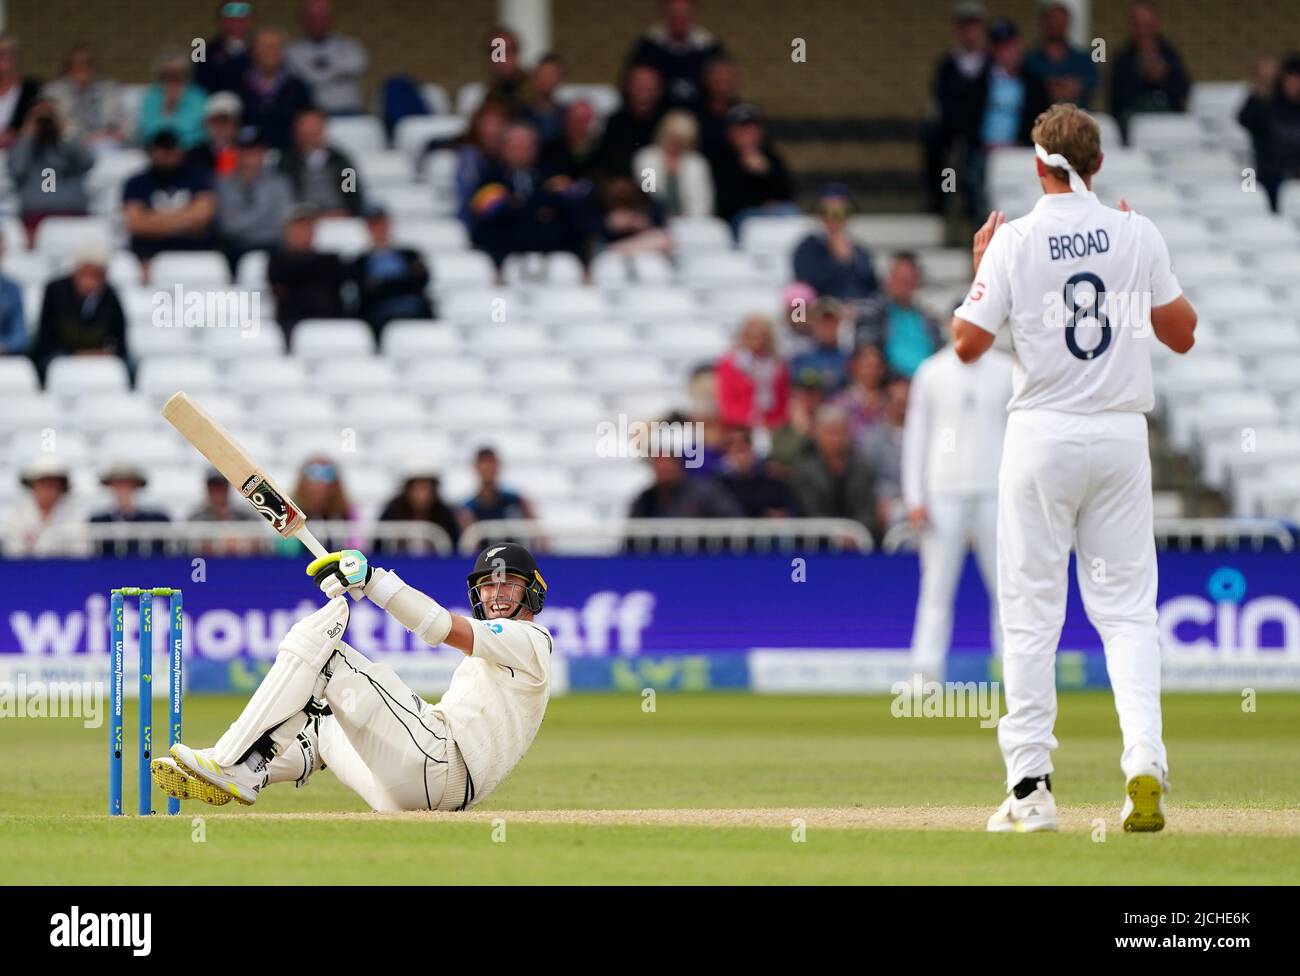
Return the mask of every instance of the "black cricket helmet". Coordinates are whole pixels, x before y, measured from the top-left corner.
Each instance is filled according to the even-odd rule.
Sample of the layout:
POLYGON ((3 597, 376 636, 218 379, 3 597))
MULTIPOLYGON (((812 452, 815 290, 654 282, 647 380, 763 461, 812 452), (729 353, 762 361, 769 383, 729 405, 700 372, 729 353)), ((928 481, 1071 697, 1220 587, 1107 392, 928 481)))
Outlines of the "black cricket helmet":
POLYGON ((484 606, 478 592, 478 585, 485 579, 504 582, 509 575, 523 579, 524 597, 510 617, 515 618, 525 608, 535 615, 541 611, 545 601, 547 586, 538 569, 535 558, 525 546, 511 542, 491 544, 480 552, 467 579, 469 597, 474 617, 481 620, 487 619, 484 606))

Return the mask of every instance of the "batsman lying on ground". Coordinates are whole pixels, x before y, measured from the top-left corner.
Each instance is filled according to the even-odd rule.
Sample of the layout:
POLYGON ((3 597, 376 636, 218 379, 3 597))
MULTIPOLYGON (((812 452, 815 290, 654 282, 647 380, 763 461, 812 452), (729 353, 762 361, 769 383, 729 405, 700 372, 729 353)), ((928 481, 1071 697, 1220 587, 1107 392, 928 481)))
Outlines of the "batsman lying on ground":
POLYGON ((281 643, 274 663, 238 718, 212 748, 196 749, 180 742, 151 766, 154 780, 170 796, 218 805, 234 800, 250 806, 270 783, 293 782, 301 786, 316 772, 327 767, 376 811, 467 809, 488 796, 520 761, 538 731, 548 702, 552 637, 533 619, 543 608, 547 587, 530 552, 519 544, 492 545, 479 554, 467 583, 474 620, 453 614, 391 572, 370 566, 357 550, 329 554, 307 567, 330 602, 294 625, 281 643), (467 655, 453 673, 450 687, 436 705, 422 700, 385 664, 375 664, 341 640, 349 618, 348 596, 362 594, 431 646, 446 643, 467 655))

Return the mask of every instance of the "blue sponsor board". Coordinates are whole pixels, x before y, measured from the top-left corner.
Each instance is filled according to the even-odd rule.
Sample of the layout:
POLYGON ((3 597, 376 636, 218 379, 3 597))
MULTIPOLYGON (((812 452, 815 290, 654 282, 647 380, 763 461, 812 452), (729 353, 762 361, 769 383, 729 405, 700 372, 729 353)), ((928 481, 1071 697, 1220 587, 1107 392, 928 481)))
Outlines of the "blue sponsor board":
MULTIPOLYGON (((905 555, 714 556, 657 556, 594 558, 542 557, 543 571, 551 587, 541 622, 550 627, 574 688, 740 689, 752 685, 754 652, 842 652, 896 656, 910 645, 918 586, 918 561, 905 555)), ((209 558, 0 561, 0 670, 40 669, 107 661, 108 590, 123 585, 183 586, 185 590, 185 633, 191 688, 250 689, 273 658, 278 644, 293 622, 320 604, 321 597, 296 561, 280 559, 209 558)), ((1160 556, 1160 630, 1167 673, 1182 675, 1191 686, 1208 673, 1223 687, 1251 674, 1280 687, 1300 680, 1300 558, 1282 553, 1165 553, 1160 556)), ((958 587, 949 677, 971 681, 991 675, 988 599, 971 560, 958 587)), ((1057 672, 1062 687, 1105 686, 1105 665, 1098 636, 1088 623, 1072 573, 1057 672)), ((422 666, 433 653, 377 608, 364 601, 354 604, 346 639, 359 650, 422 666)), ((467 612, 464 559, 393 559, 384 564, 455 611, 467 612)), ((136 624, 129 613, 127 640, 136 624)))

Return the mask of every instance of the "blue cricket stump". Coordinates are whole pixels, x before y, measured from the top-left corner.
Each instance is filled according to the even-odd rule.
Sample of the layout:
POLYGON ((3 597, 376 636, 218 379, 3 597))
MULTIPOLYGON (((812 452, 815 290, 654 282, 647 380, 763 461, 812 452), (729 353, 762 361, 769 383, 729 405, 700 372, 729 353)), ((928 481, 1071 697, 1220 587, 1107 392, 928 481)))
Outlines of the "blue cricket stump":
MULTIPOLYGON (((109 815, 122 815, 122 762, 124 747, 124 679, 125 597, 136 596, 139 602, 138 799, 137 812, 144 817, 152 814, 152 782, 150 766, 153 756, 153 597, 167 597, 169 626, 168 685, 169 709, 168 746, 176 744, 182 737, 183 676, 183 608, 181 590, 164 587, 125 587, 112 590, 110 604, 110 646, 112 677, 109 758, 109 815)), ((180 809, 179 799, 168 797, 167 809, 168 815, 177 815, 180 809)))

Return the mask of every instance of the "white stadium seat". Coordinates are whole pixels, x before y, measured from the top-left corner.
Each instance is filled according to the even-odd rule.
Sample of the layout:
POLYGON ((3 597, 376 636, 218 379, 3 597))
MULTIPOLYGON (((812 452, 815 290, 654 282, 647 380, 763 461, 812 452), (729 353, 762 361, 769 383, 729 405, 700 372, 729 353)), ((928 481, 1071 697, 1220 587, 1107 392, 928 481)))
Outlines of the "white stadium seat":
POLYGON ((125 363, 115 356, 62 356, 54 359, 47 368, 45 386, 47 393, 68 397, 78 397, 88 394, 124 392, 129 389, 129 377, 125 363))
POLYGON ((326 125, 326 141, 341 150, 355 161, 369 153, 383 150, 387 144, 383 126, 379 120, 371 116, 361 115, 351 116, 336 116, 329 119, 326 125))
POLYGON ((496 270, 490 257, 485 253, 478 251, 446 251, 432 255, 432 283, 435 290, 468 286, 489 288, 495 281, 496 270))
POLYGON ((1157 150, 1198 151, 1207 144, 1207 137, 1199 119, 1191 115, 1171 113, 1138 113, 1133 116, 1129 126, 1129 145, 1140 149, 1157 150))
POLYGON ((420 92, 433 114, 443 116, 451 114, 451 102, 445 87, 439 84, 425 83, 420 86, 420 92))
POLYGON ((381 337, 382 353, 402 365, 414 358, 434 359, 440 356, 458 356, 463 345, 460 334, 449 322, 438 320, 401 319, 391 321, 385 325, 381 337))
POLYGON ((226 388, 231 394, 253 397, 269 394, 306 392, 311 384, 305 363, 301 360, 285 356, 268 355, 264 357, 240 359, 230 364, 226 377, 226 388))
POLYGON ((35 249, 49 256, 57 258, 71 256, 83 245, 90 244, 106 248, 112 247, 113 235, 111 226, 108 220, 96 217, 62 216, 52 216, 44 219, 37 228, 35 238, 35 249))
POLYGON ((357 156, 354 160, 358 168, 364 187, 368 189, 396 185, 409 185, 415 182, 416 176, 412 161, 408 155, 397 150, 373 150, 357 156))
POLYGON ((571 286, 556 286, 538 290, 529 309, 530 316, 549 323, 585 321, 605 321, 611 317, 610 307, 604 296, 598 289, 588 286, 575 285, 571 286))
POLYGON ((309 388, 300 393, 274 392, 265 394, 254 398, 252 413, 259 418, 259 428, 273 432, 292 430, 296 427, 337 427, 341 420, 332 398, 323 391, 309 388))
POLYGON ((217 360, 230 361, 242 359, 283 356, 286 348, 284 334, 276 322, 263 319, 258 319, 255 328, 208 328, 199 330, 199 349, 204 355, 217 360))
POLYGON ((14 397, 23 397, 37 392, 39 388, 38 376, 34 365, 29 358, 16 356, 0 357, 0 401, 8 405, 14 397))
POLYGON ((742 252, 718 252, 697 255, 683 267, 683 281, 689 285, 700 288, 723 287, 743 287, 751 284, 761 285, 767 276, 763 275, 750 255, 742 252))
POLYGON ((576 255, 566 252, 558 252, 547 254, 533 252, 512 254, 504 262, 502 270, 504 282, 509 285, 532 284, 557 285, 581 285, 585 277, 583 265, 576 255))
POLYGON ((734 243, 731 231, 726 222, 717 217, 703 216, 699 217, 676 217, 669 220, 668 227, 675 248, 678 252, 691 253, 702 251, 725 251, 733 248, 734 243))
POLYGON ((382 358, 361 358, 351 357, 346 359, 326 360, 312 374, 311 381, 313 388, 324 393, 345 394, 383 392, 395 393, 399 389, 397 372, 392 363, 382 358))
POLYGON ((471 82, 462 85, 456 92, 455 106, 456 114, 466 119, 471 118, 478 107, 486 96, 486 85, 480 82, 471 82))
MULTIPOLYGON (((944 225, 941 217, 929 215, 857 215, 849 218, 848 229, 851 236, 869 248, 902 249, 916 249, 941 246, 944 242, 944 225)), ((1032 164, 1028 173, 1033 173, 1032 164)))
POLYGON ((315 222, 313 242, 315 248, 322 251, 337 253, 346 257, 353 257, 370 249, 372 242, 364 220, 351 217, 324 217, 315 222))
POLYGON ((395 147, 415 160, 431 141, 449 141, 457 138, 467 130, 467 119, 458 116, 446 115, 430 115, 428 116, 408 116, 401 119, 395 128, 394 139, 395 147))
POLYGON ((498 394, 484 393, 472 394, 464 393, 455 395, 440 394, 435 397, 429 417, 431 426, 435 429, 441 428, 471 430, 478 428, 495 426, 506 427, 518 419, 514 408, 507 398, 498 394))
POLYGON ((521 415, 528 418, 529 424, 545 429, 582 427, 591 430, 597 422, 608 417, 600 398, 594 394, 581 392, 553 392, 543 394, 530 394, 524 397, 521 415))
POLYGON ((566 83, 557 86, 555 96, 557 101, 566 105, 576 101, 588 101, 598 118, 606 118, 618 110, 621 104, 621 95, 615 86, 607 84, 586 84, 566 83))
POLYGON ((621 290, 618 303, 614 310, 619 318, 631 322, 672 322, 696 316, 700 311, 699 304, 688 289, 675 287, 632 286, 621 290))
POLYGON ((392 237, 394 245, 411 247, 430 253, 465 250, 469 248, 468 234, 463 223, 452 217, 417 219, 406 218, 401 214, 394 214, 392 237))
POLYGON ((818 222, 811 217, 799 215, 783 216, 758 216, 748 219, 742 224, 739 237, 740 247, 745 252, 754 255, 768 255, 787 260, 792 256, 794 250, 801 240, 818 228, 818 222))
POLYGON ((195 394, 213 390, 218 386, 218 378, 212 363, 206 360, 193 357, 155 357, 142 362, 137 373, 136 388, 140 392, 162 400, 181 390, 195 394))
POLYGON ((439 218, 440 212, 431 189, 423 184, 390 184, 371 187, 368 192, 370 199, 385 208, 390 215, 401 214, 406 221, 419 221, 439 218))
POLYGON ((291 348, 293 353, 312 359, 324 359, 373 355, 375 347, 374 334, 366 322, 356 319, 306 319, 299 322, 292 331, 291 348))
POLYGON ((55 398, 41 393, 15 397, 5 403, 5 410, 0 410, 0 430, 17 431, 42 429, 48 427, 54 427, 62 422, 64 414, 55 398))
POLYGON ((384 430, 391 426, 412 427, 428 422, 429 412, 419 397, 412 393, 395 393, 391 392, 380 394, 370 392, 356 394, 345 398, 339 416, 339 424, 367 433, 384 430))
POLYGON ((149 267, 150 284, 157 288, 171 288, 177 284, 190 288, 198 289, 229 284, 230 280, 229 264, 223 255, 214 251, 165 251, 156 255, 151 261, 149 267))
POLYGON ((246 253, 241 257, 237 265, 236 281, 242 288, 267 288, 267 269, 269 261, 269 252, 259 250, 246 253))
POLYGON ((494 379, 501 384, 501 389, 525 392, 536 390, 571 390, 577 387, 578 375, 570 361, 554 358, 539 361, 504 359, 493 371, 494 379))

